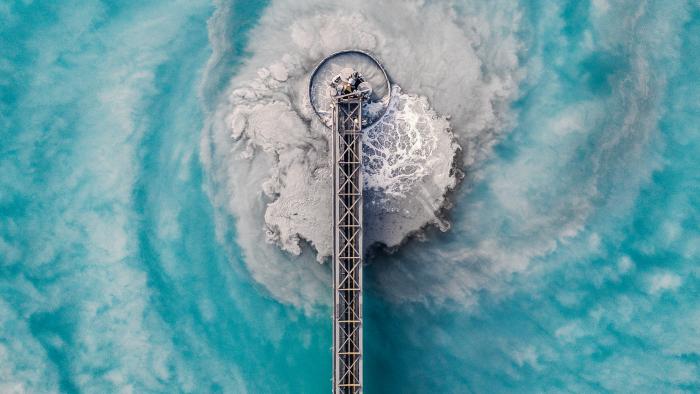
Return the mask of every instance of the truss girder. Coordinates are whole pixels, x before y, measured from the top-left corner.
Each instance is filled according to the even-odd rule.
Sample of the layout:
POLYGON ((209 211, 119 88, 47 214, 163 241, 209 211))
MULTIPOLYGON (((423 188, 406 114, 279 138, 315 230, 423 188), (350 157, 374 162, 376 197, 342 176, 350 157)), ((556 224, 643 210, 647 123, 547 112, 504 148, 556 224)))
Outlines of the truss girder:
POLYGON ((362 165, 361 113, 362 101, 361 97, 351 95, 341 97, 335 100, 333 110, 333 146, 334 178, 334 245, 333 268, 334 283, 333 348, 333 392, 338 394, 362 393, 362 249, 362 165))

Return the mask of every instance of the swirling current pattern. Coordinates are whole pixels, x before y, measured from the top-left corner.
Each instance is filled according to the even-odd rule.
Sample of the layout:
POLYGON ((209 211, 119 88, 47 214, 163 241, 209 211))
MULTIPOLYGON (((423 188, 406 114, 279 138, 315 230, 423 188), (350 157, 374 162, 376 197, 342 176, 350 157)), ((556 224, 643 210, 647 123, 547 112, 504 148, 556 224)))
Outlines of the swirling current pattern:
POLYGON ((697 263, 700 259, 700 4, 697 0, 473 1, 355 1, 351 4, 317 0, 75 1, 0 1, 0 393, 328 392, 330 372, 329 267, 315 260, 331 247, 318 237, 329 173, 327 133, 307 105, 305 76, 324 55, 350 47, 368 51, 380 58, 399 87, 393 120, 369 131, 365 153, 368 197, 380 210, 391 206, 391 198, 412 197, 416 204, 391 211, 407 225, 388 244, 396 247, 373 250, 365 272, 365 383, 368 392, 700 392, 700 281, 697 263), (391 133, 396 123, 412 137, 391 133))

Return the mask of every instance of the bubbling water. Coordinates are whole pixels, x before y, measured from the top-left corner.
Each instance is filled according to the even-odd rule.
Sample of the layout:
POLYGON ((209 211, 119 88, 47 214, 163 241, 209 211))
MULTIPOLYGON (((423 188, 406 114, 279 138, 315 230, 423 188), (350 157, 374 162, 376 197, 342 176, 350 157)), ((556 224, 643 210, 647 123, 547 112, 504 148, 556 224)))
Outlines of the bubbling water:
MULTIPOLYGON (((301 76, 283 79, 267 71, 275 65, 260 69, 256 78, 233 92, 233 110, 230 121, 233 139, 247 147, 242 156, 249 159, 258 154, 271 155, 271 173, 262 186, 265 194, 270 200, 264 213, 266 240, 279 245, 283 250, 297 255, 301 253, 300 240, 311 242, 320 262, 332 254, 332 172, 329 149, 330 130, 314 120, 310 130, 305 123, 304 114, 294 110, 294 106, 305 106, 304 96, 294 89, 302 85, 296 80, 308 80, 309 74, 285 68, 283 74, 301 76), (279 99, 281 92, 286 92, 286 106, 279 99)), ((437 115, 430 107, 426 98, 402 93, 400 87, 395 85, 386 115, 364 131, 363 153, 364 183, 369 198, 365 199, 365 244, 367 248, 379 243, 391 247, 397 246, 410 234, 429 224, 441 224, 441 228, 447 229, 435 213, 443 206, 445 193, 457 184, 457 172, 451 171, 457 147, 446 119, 437 115)))
MULTIPOLYGON (((231 81, 226 98, 214 109, 203 132, 201 157, 214 183, 210 191, 213 202, 236 219, 237 238, 252 276, 277 299, 306 308, 326 303, 330 272, 321 266, 306 263, 309 254, 323 262, 332 252, 332 179, 329 129, 322 123, 309 103, 309 77, 318 62, 333 53, 354 48, 370 53, 382 63, 392 79, 392 96, 384 117, 364 130, 364 246, 380 244, 395 250, 408 237, 433 224, 446 231, 448 223, 436 213, 450 204, 444 195, 456 186, 463 170, 469 172, 481 163, 510 121, 507 105, 516 95, 520 71, 517 59, 518 44, 508 23, 496 26, 479 10, 459 10, 447 4, 362 1, 348 13, 346 8, 316 1, 273 2, 252 32, 251 55, 231 81), (456 153, 463 147, 462 161, 456 163, 456 153), (498 47, 493 54, 486 49, 498 47), (481 45, 493 41, 499 45, 481 45)), ((220 216, 220 227, 228 222, 220 216)))

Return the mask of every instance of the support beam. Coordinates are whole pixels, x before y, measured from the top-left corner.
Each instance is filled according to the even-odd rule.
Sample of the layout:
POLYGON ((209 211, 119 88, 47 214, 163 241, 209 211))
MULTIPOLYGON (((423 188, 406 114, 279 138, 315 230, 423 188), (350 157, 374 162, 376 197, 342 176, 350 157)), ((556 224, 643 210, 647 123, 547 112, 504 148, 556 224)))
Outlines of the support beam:
POLYGON ((353 93, 335 98, 333 104, 333 146, 334 178, 334 244, 333 267, 334 284, 333 347, 333 390, 335 394, 362 393, 362 229, 362 140, 361 135, 362 116, 361 111, 363 98, 360 94, 353 93))

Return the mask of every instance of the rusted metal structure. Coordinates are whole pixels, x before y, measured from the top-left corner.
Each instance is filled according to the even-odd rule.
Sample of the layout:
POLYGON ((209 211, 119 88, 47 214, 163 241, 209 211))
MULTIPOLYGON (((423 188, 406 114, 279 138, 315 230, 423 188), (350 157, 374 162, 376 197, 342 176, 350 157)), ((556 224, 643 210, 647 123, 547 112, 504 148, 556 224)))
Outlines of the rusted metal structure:
POLYGON ((349 50, 335 53, 322 60, 311 75, 309 86, 309 98, 312 106, 322 123, 332 129, 332 148, 334 172, 333 187, 334 198, 333 225, 334 248, 333 261, 334 295, 333 314, 333 394, 359 393, 363 392, 363 323, 362 300, 363 236, 362 130, 380 119, 386 111, 391 97, 391 88, 388 77, 382 66, 370 55, 361 51, 349 50))
POLYGON ((333 107, 333 161, 335 165, 334 180, 335 207, 334 212, 334 323, 333 331, 334 339, 333 355, 334 371, 334 393, 360 393, 362 389, 362 266, 363 259, 362 228, 362 106, 363 98, 359 91, 336 97, 333 107))

